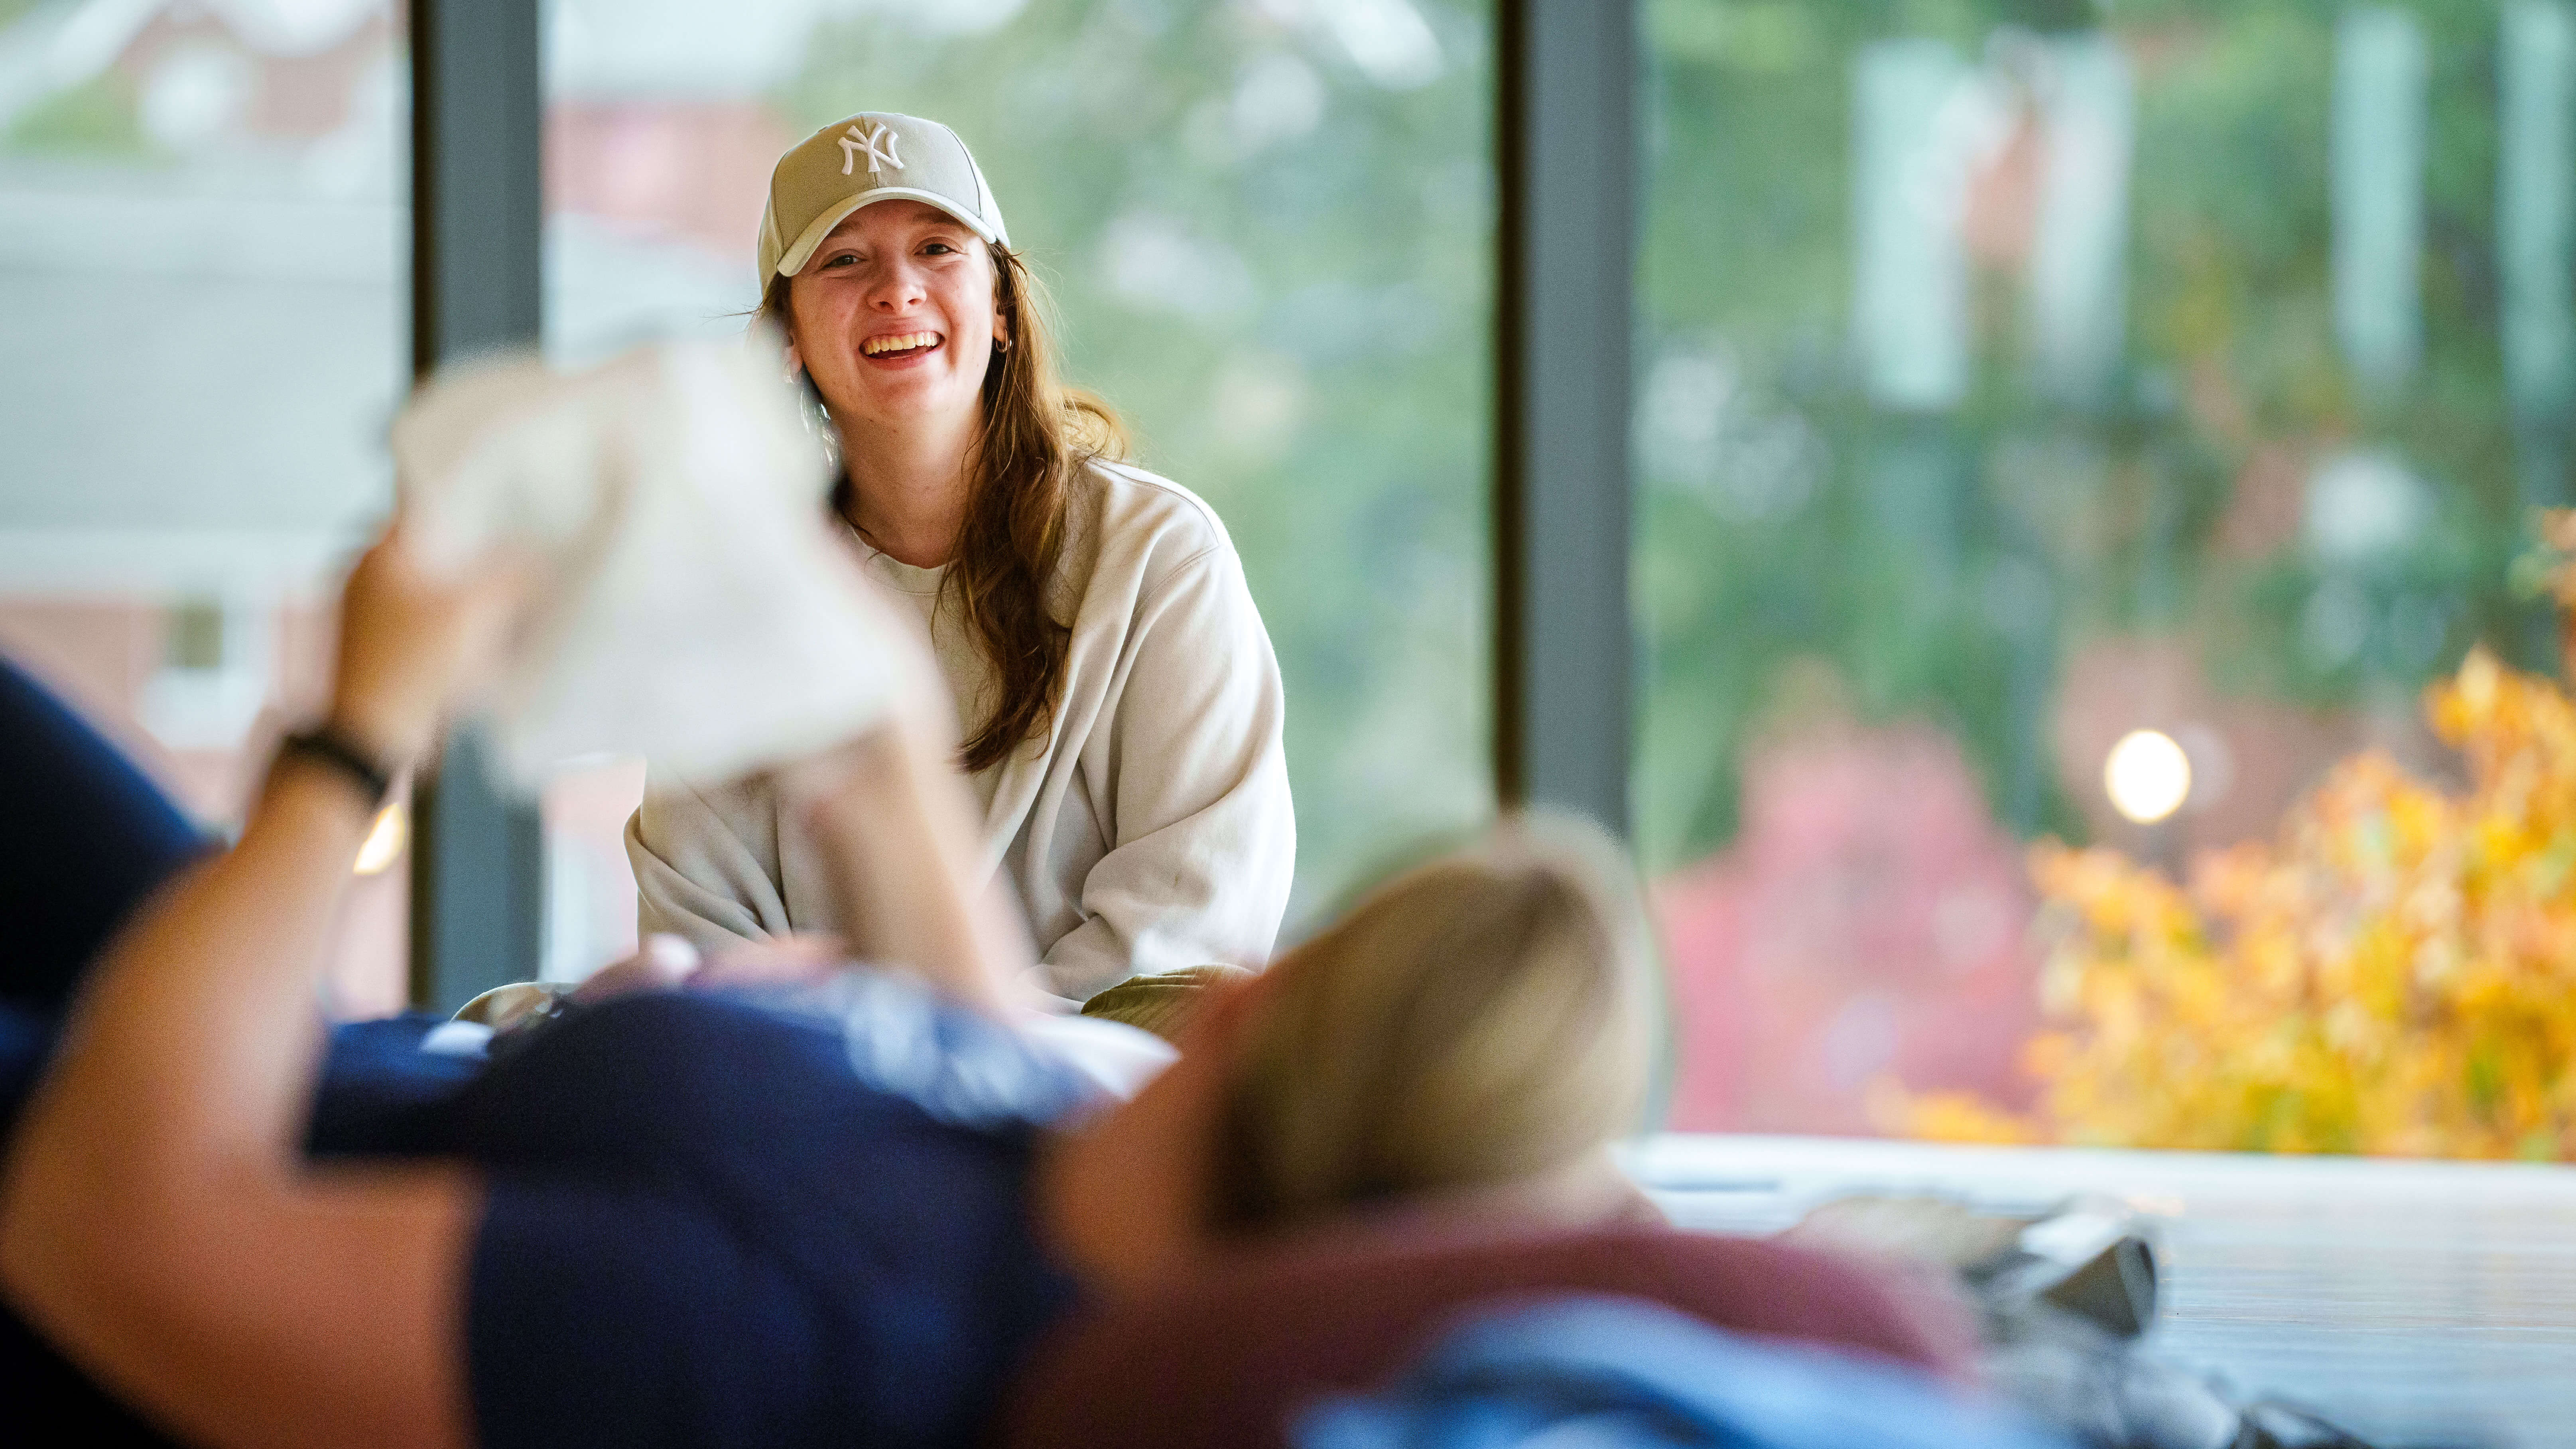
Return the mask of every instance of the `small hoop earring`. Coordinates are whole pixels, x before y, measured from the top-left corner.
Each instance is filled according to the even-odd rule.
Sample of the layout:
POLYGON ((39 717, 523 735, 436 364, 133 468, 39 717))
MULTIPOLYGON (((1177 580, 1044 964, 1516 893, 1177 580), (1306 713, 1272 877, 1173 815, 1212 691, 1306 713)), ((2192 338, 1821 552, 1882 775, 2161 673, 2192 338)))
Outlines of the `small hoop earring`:
POLYGON ((1011 350, 1012 342, 1006 337, 997 337, 994 341, 994 347, 997 352, 1007 353, 1011 350))

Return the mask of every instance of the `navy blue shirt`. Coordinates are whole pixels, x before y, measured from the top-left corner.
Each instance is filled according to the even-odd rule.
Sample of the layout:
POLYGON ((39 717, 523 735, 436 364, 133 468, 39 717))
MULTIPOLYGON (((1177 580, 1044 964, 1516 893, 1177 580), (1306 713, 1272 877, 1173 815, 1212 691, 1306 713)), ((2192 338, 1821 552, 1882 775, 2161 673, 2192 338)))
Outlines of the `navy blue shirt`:
MULTIPOLYGON (((455 1155, 481 1167, 489 1199, 472 1251, 466 1350, 479 1440, 489 1449, 528 1445, 965 1445, 977 1440, 1009 1374, 1036 1335, 1071 1303, 1073 1287, 1033 1237, 1027 1187, 1037 1130, 1080 1104, 1084 1088, 1009 1032, 890 977, 851 974, 824 987, 750 996, 658 992, 582 1009, 496 1047, 489 1062, 421 1053, 422 1018, 340 1029, 318 1095, 310 1145, 319 1155, 455 1155)), ((25 1018, 0 1021, 0 1105, 15 1116, 41 1036, 25 1018)))

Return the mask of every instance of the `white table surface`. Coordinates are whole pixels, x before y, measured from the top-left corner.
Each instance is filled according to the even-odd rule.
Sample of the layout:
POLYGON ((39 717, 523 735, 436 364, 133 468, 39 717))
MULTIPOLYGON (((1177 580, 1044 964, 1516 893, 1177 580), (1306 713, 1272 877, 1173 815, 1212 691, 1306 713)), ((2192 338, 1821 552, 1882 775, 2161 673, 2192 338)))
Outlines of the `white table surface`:
POLYGON ((2576 1167, 2177 1153, 1960 1147, 1847 1139, 1665 1134, 1636 1146, 1628 1166, 1680 1225, 1751 1234, 1784 1227, 1817 1201, 1856 1192, 1939 1192, 2000 1210, 2037 1210, 2079 1193, 2117 1198, 2149 1219, 2159 1233, 2162 1316, 2151 1340, 2160 1352, 2220 1375, 2240 1394, 2288 1398, 2317 1409, 2374 1444, 2576 1447, 2576 1167))

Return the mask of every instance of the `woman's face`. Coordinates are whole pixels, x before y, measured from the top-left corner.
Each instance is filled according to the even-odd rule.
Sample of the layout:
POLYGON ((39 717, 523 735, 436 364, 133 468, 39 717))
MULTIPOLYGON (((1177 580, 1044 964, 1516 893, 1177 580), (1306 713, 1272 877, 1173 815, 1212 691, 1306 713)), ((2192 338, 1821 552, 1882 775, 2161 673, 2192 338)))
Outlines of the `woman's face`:
POLYGON ((924 202, 891 199, 865 206, 838 224, 788 286, 791 366, 800 362, 841 427, 909 428, 975 416, 997 336, 994 261, 984 242, 955 218, 924 202))

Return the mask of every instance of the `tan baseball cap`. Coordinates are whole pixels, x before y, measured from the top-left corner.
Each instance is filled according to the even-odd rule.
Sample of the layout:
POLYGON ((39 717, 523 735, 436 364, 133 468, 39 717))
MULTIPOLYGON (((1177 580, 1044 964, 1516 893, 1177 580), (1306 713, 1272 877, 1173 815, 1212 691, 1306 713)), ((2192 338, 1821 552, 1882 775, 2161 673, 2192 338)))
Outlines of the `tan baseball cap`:
POLYGON ((989 244, 1009 245, 1007 231, 988 184, 965 144, 950 128, 933 121, 896 113, 861 113, 823 128, 785 153, 773 168, 760 236, 760 279, 764 289, 773 275, 795 276, 834 227, 858 208, 877 201, 902 198, 924 201, 954 216, 989 244))

